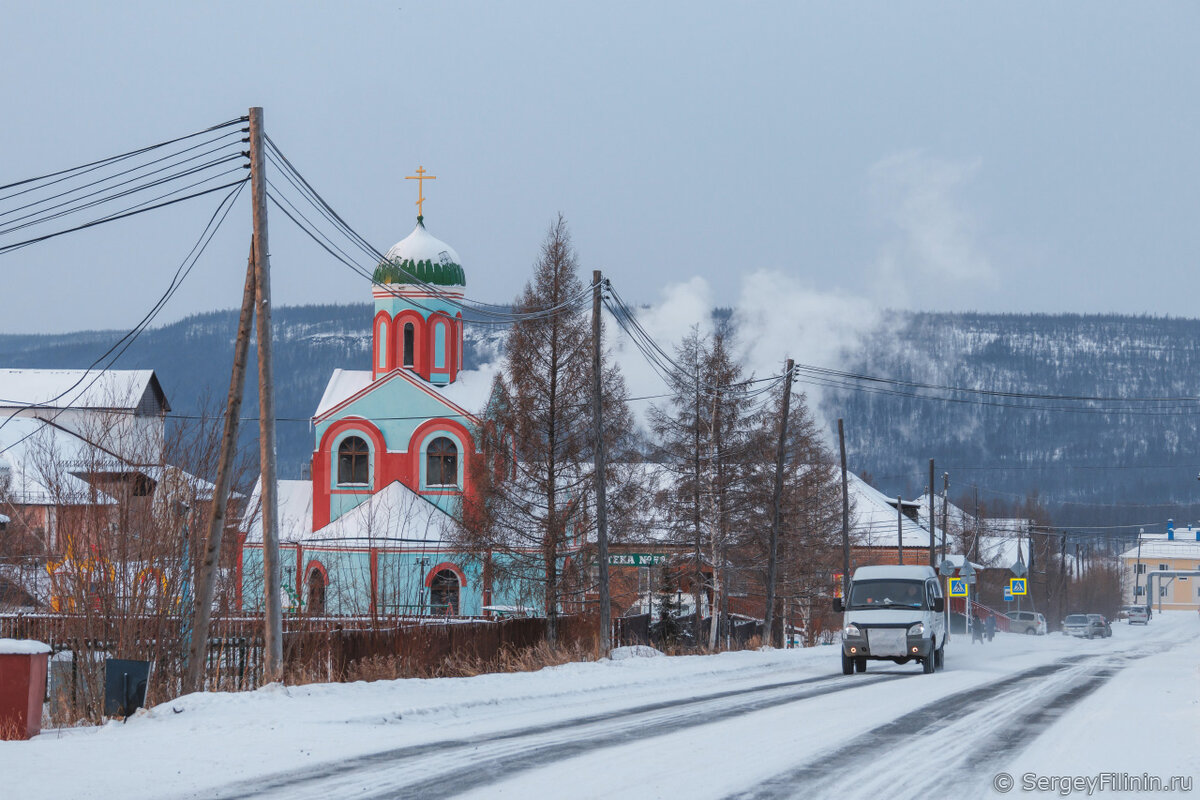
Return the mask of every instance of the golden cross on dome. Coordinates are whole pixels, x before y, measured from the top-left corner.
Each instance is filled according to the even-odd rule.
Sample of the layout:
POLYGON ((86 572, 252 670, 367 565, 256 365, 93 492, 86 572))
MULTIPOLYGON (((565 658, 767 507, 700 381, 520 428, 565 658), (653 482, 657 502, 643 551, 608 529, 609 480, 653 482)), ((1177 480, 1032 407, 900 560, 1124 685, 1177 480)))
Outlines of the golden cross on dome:
POLYGON ((414 180, 418 180, 419 192, 419 197, 415 204, 418 206, 418 217, 423 216, 423 204, 424 200, 423 191, 423 181, 427 179, 430 180, 435 180, 437 176, 427 175, 423 166, 419 166, 414 176, 406 176, 405 179, 414 180))

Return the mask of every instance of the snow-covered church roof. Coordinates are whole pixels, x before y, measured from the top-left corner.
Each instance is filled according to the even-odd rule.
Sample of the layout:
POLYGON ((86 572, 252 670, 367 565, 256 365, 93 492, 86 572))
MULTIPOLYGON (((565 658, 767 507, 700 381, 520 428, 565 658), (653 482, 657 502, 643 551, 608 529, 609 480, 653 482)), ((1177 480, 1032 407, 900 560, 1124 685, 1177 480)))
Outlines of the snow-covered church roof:
POLYGON ((442 286, 465 286, 465 273, 461 265, 461 261, 456 251, 444 242, 431 235, 424 226, 423 218, 419 217, 416 227, 409 235, 396 244, 386 253, 385 258, 375 270, 374 280, 378 283, 405 284, 422 282, 442 286))
MULTIPOLYGON (((440 385, 422 382, 422 387, 432 391, 469 414, 480 415, 485 411, 498 367, 491 364, 483 364, 478 369, 461 371, 453 383, 440 385)), ((372 372, 368 370, 355 370, 335 369, 313 415, 318 419, 343 402, 373 385, 372 372)))
MULTIPOLYGON (((375 547, 397 549, 441 545, 454 522, 452 517, 435 504, 398 482, 394 481, 348 512, 317 531, 312 531, 312 482, 305 480, 282 480, 278 482, 279 538, 282 544, 295 543, 317 546, 339 543, 351 547, 375 547)), ((262 543, 261 509, 261 478, 256 483, 242 521, 247 534, 246 543, 262 543)))

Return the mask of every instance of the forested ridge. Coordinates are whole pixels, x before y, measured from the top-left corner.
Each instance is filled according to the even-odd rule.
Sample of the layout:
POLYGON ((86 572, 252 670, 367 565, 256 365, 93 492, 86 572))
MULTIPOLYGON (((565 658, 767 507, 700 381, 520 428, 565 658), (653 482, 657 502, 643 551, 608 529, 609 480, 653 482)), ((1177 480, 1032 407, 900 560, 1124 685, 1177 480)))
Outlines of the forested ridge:
MULTIPOLYGON (((1043 402, 955 393, 911 390, 897 394, 825 388, 820 393, 820 417, 829 422, 844 417, 851 468, 869 473, 884 492, 912 495, 924 490, 930 456, 951 476, 951 498, 973 497, 976 484, 985 506, 1016 500, 1037 489, 1060 524, 1161 524, 1168 516, 1183 524, 1199 513, 1200 419, 1183 402, 1139 408, 1139 413, 1094 413, 1100 404, 1043 402)), ((885 324, 851 347, 845 363, 836 366, 849 371, 933 385, 1004 392, 1095 397, 1191 397, 1200 395, 1200 320, 1146 316, 947 313, 891 313, 885 324)), ((285 477, 299 477, 311 451, 310 417, 334 368, 365 369, 369 365, 371 308, 367 303, 276 308, 276 366, 280 469, 285 477)), ((155 368, 176 414, 189 415, 218 407, 227 393, 236 311, 201 314, 143 333, 118 363, 119 368, 155 368)), ((110 331, 83 331, 61 335, 0 335, 0 367, 84 368, 121 334, 110 331)), ((467 326, 466 368, 494 358, 503 335, 488 326, 467 326)), ((258 403, 251 379, 244 409, 252 417, 258 403)))

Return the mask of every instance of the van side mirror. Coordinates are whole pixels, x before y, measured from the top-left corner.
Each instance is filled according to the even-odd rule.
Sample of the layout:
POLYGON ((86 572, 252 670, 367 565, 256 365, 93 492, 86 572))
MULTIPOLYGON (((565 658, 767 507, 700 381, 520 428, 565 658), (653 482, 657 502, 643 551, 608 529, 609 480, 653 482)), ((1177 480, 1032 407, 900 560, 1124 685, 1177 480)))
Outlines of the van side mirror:
POLYGON ((845 609, 843 598, 839 597, 835 597, 833 600, 833 610, 837 613, 843 613, 845 609))
POLYGON ((934 598, 933 610, 938 613, 944 612, 945 608, 945 599, 941 597, 934 598))

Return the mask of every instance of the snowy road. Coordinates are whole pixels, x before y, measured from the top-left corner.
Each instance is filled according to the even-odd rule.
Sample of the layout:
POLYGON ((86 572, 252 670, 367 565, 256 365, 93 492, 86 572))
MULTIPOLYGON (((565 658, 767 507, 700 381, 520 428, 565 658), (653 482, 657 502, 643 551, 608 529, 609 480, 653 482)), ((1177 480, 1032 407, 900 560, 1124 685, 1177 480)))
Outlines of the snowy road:
POLYGON ((959 797, 989 796, 995 773, 1086 774, 1116 769, 1136 774, 1196 775, 1200 768, 1194 745, 1200 735, 1200 624, 1192 614, 1161 614, 1146 628, 1118 625, 1111 640, 1002 636, 992 645, 970 645, 961 637, 947 648, 947 671, 923 676, 919 666, 871 664, 867 674, 842 676, 835 648, 676 658, 639 658, 475 678, 273 688, 250 694, 191 696, 106 728, 48 733, 29 743, 0 743, 0 787, 17 789, 16 797, 107 797, 123 774, 123 797, 181 798, 659 797, 738 798, 944 796, 949 785, 959 797))

